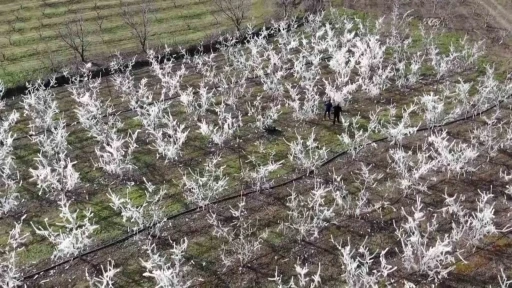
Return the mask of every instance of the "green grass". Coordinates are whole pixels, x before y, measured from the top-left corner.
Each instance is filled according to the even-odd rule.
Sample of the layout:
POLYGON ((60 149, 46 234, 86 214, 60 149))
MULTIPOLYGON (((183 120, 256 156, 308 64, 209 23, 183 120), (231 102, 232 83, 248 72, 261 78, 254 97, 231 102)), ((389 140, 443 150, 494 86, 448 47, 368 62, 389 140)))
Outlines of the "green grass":
POLYGON ((156 157, 155 150, 153 150, 148 146, 146 146, 142 148, 133 152, 133 161, 136 166, 141 170, 141 172, 145 171, 156 161, 156 157))
POLYGON ((141 120, 136 118, 131 118, 122 123, 124 124, 123 125, 119 130, 120 133, 124 133, 130 131, 134 132, 142 128, 143 128, 143 124, 141 120))
POLYGON ((457 32, 443 32, 445 33, 441 33, 437 34, 435 40, 439 50, 441 54, 447 54, 450 52, 450 48, 452 45, 456 48, 460 48, 461 47, 460 42, 464 37, 463 33, 457 32))
POLYGON ((17 256, 21 265, 25 265, 30 263, 34 263, 46 258, 50 258, 54 251, 54 247, 51 243, 45 242, 39 243, 27 246, 26 248, 18 252, 17 256))
POLYGON ((71 132, 66 139, 68 144, 72 147, 75 146, 83 146, 84 143, 89 142, 94 142, 93 138, 89 135, 89 132, 81 129, 76 129, 71 132))
POLYGON ((208 255, 209 255, 221 248, 222 243, 221 239, 217 238, 212 235, 208 235, 207 237, 202 237, 188 244, 187 250, 187 254, 200 258, 204 261, 208 259, 208 255))
POLYGON ((266 240, 274 245, 278 245, 282 243, 283 243, 283 241, 287 240, 287 239, 284 234, 276 229, 277 230, 272 230, 268 232, 267 237, 265 238, 266 240))
POLYGON ((103 173, 98 169, 91 169, 87 171, 85 171, 81 170, 80 175, 80 179, 82 182, 89 183, 95 183, 102 177, 103 173))

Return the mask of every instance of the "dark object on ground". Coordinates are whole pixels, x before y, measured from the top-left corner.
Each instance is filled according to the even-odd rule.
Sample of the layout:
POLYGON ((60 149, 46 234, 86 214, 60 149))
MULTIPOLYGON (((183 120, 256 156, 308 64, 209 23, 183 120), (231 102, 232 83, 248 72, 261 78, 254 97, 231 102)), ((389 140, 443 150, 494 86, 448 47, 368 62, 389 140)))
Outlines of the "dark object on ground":
POLYGON ((272 125, 270 126, 266 126, 264 129, 264 130, 267 134, 277 136, 277 135, 281 135, 282 133, 282 131, 276 128, 276 127, 272 125))

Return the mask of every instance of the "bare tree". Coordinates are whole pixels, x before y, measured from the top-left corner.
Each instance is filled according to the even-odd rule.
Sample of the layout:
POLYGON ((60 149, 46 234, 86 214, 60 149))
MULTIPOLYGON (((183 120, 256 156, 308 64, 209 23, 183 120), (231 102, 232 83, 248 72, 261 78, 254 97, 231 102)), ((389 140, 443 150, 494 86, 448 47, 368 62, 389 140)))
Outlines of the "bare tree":
POLYGON ((437 8, 439 1, 440 0, 432 0, 433 8, 432 14, 433 12, 434 16, 437 10, 437 8))
POLYGON ((7 70, 7 55, 2 51, 0 51, 0 69, 1 73, 5 75, 7 70))
POLYGON ((490 26, 490 21, 492 16, 490 12, 486 9, 483 9, 484 13, 483 11, 483 19, 484 23, 483 24, 484 28, 489 28, 490 26))
POLYGON ((104 43, 105 45, 105 41, 103 33, 103 27, 104 23, 108 16, 100 6, 98 0, 95 0, 93 8, 94 12, 96 15, 95 19, 94 19, 98 27, 99 31, 98 31, 103 44, 104 43))
POLYGON ((88 41, 88 32, 86 29, 84 20, 82 14, 78 14, 78 15, 71 19, 66 21, 64 28, 58 31, 58 33, 62 41, 75 53, 79 56, 82 62, 86 62, 86 53, 90 44, 90 41, 88 41))
POLYGON ((17 22, 15 21, 8 21, 8 23, 7 23, 9 28, 6 32, 4 38, 8 40, 9 44, 9 45, 13 46, 14 45, 13 41, 13 37, 16 31, 16 26, 17 22))
POLYGON ((438 10, 440 13, 449 14, 454 11, 454 7, 460 7, 460 5, 464 4, 466 0, 430 0, 430 2, 432 2, 433 9, 432 13, 435 15, 438 10), (441 4, 441 7, 438 6, 441 4))
POLYGON ((37 29, 37 33, 39 37, 39 40, 42 41, 44 37, 44 33, 43 29, 45 25, 42 18, 40 17, 38 17, 37 20, 39 25, 38 25, 37 29))
POLYGON ((54 53, 48 43, 45 43, 45 44, 41 46, 37 46, 34 48, 34 52, 38 55, 39 55, 38 59, 41 64, 41 67, 43 67, 53 73, 58 72, 59 70, 59 65, 56 58, 54 53))
POLYGON ((18 8, 13 12, 13 16, 15 17, 15 21, 18 22, 22 22, 23 18, 22 15, 22 11, 24 8, 23 4, 20 4, 18 8))
POLYGON ((121 6, 121 13, 124 23, 129 27, 134 38, 138 41, 142 51, 147 54, 148 45, 148 41, 151 30, 150 24, 150 14, 152 11, 152 0, 144 0, 139 4, 137 5, 136 9, 131 9, 125 4, 120 0, 121 6))
POLYGON ((42 67, 48 68, 52 72, 57 72, 58 69, 57 62, 54 52, 45 38, 44 30, 43 29, 44 25, 43 20, 44 15, 43 15, 37 19, 39 24, 36 31, 39 39, 38 40, 39 45, 36 45, 33 49, 38 56, 39 54, 38 60, 42 63, 42 67))
POLYGON ((501 44, 508 38, 512 35, 512 31, 505 29, 501 30, 500 30, 498 35, 497 38, 498 36, 497 42, 498 40, 498 44, 501 44))
POLYGON ((282 17, 286 19, 287 18, 289 18, 290 14, 298 7, 299 7, 302 2, 302 0, 276 0, 275 4, 279 9, 282 17))
POLYGON ((241 26, 243 22, 247 17, 249 13, 251 6, 252 1, 248 0, 213 0, 214 6, 227 18, 233 23, 236 29, 240 34, 241 30, 241 26))
POLYGON ((104 12, 104 11, 99 5, 97 0, 94 3, 93 9, 96 15, 96 16, 95 20, 97 25, 99 28, 100 32, 102 31, 104 22, 107 17, 107 16, 104 12))

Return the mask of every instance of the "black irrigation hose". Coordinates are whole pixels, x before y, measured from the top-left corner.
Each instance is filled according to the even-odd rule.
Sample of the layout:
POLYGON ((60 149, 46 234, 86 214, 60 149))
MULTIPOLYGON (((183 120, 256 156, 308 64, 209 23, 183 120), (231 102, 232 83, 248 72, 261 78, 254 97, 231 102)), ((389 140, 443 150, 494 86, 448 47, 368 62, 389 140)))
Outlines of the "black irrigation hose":
MULTIPOLYGON (((33 278, 42 273, 49 271, 80 258, 119 244, 136 236, 156 226, 158 223, 154 223, 129 234, 111 242, 67 259, 22 277, 23 281, 33 278)), ((166 217, 165 220, 169 221, 185 215, 191 214, 204 209, 205 206, 213 205, 253 194, 260 190, 249 189, 245 192, 237 193, 211 202, 204 206, 200 206, 186 210, 176 214, 166 217)), ((459 118, 442 124, 436 125, 433 127, 442 127, 451 125, 475 117, 474 115, 480 115, 487 112, 496 107, 504 101, 500 100, 499 102, 478 113, 472 115, 459 118)), ((264 190, 267 191, 282 187, 299 180, 314 174, 314 170, 307 171, 308 172, 279 184, 274 185, 264 190)), ((319 167, 324 167, 351 150, 346 150, 336 154, 329 159, 322 163, 319 167)), ((388 137, 383 137, 358 146, 359 150, 369 145, 384 141, 388 139, 388 137)), ((431 129, 428 127, 418 128, 415 132, 421 132, 431 129)))

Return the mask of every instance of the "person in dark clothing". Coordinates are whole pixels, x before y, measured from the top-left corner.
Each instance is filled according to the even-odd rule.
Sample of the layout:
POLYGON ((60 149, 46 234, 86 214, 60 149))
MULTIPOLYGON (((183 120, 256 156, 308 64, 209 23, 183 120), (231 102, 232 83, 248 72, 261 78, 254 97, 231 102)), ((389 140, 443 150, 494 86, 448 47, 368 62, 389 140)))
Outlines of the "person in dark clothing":
POLYGON ((324 120, 326 120, 326 116, 327 114, 329 121, 331 118, 331 110, 333 106, 333 105, 330 99, 326 102, 325 103, 325 109, 324 116, 324 120))
POLYGON ((336 121, 336 119, 339 124, 340 122, 340 116, 342 112, 342 109, 339 103, 338 103, 334 106, 333 113, 334 117, 333 118, 333 125, 335 125, 336 121))

